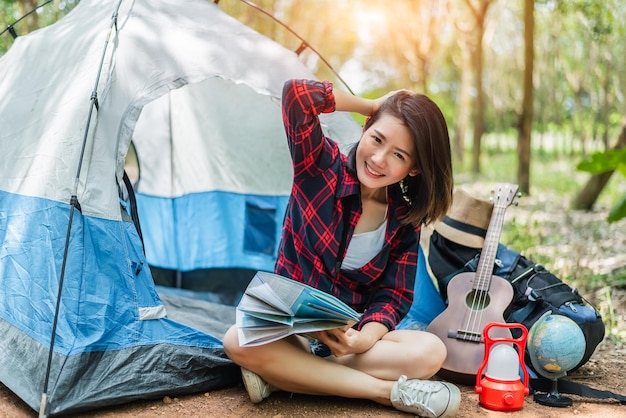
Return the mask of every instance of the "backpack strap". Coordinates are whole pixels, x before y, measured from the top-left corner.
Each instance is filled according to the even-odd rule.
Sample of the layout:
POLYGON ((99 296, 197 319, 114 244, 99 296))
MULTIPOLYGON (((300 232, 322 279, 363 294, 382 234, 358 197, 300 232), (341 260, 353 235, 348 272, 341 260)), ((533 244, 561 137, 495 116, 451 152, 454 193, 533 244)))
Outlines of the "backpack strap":
POLYGON ((475 272, 477 268, 478 263, 480 256, 480 251, 471 259, 465 263, 463 267, 458 270, 451 273, 445 277, 439 280, 438 281, 440 289, 447 289, 449 282, 456 276, 462 273, 467 272, 475 272))
MULTIPOLYGON (((510 250, 502 244, 499 244, 497 249, 496 258, 494 262, 494 272, 506 279, 508 278, 517 265, 521 256, 522 255, 514 251, 510 250)), ((439 281, 440 286, 447 288, 448 284, 455 276, 464 272, 476 272, 478 264, 480 259, 481 251, 478 251, 476 255, 465 263, 462 268, 448 275, 439 281)))
MULTIPOLYGON (((558 389, 560 393, 572 394, 587 398, 598 399, 614 399, 619 401, 621 405, 626 405, 626 396, 609 391, 592 388, 583 384, 567 380, 558 380, 558 389)), ((551 391, 553 382, 551 380, 543 378, 538 378, 536 379, 530 379, 530 385, 534 391, 549 392, 551 391)))
POLYGON ((510 313, 507 319, 507 322, 518 323, 523 323, 539 304, 538 300, 530 300, 526 305, 519 309, 510 313))

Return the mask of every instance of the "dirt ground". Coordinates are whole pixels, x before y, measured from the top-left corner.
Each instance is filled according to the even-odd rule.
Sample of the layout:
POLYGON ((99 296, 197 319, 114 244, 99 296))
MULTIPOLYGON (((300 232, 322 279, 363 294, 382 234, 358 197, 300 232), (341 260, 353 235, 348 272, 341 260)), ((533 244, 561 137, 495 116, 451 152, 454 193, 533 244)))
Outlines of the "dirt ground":
MULTIPOLYGON (((172 398, 167 397, 150 401, 143 401, 92 411, 88 413, 71 415, 72 418, 111 418, 125 417, 132 418, 167 417, 177 418, 212 417, 228 418, 233 417, 260 417, 275 418, 298 417, 398 417, 411 415, 368 401, 326 397, 319 397, 282 393, 275 393, 260 404, 251 404, 243 386, 243 384, 210 392, 172 398)), ((544 418, 561 417, 626 417, 626 407, 613 400, 595 400, 585 399, 572 395, 573 406, 565 408, 546 407, 534 402, 532 395, 527 396, 522 410, 507 413, 491 411, 480 406, 477 395, 472 387, 462 386, 462 403, 457 417, 540 417, 544 418)), ((626 372, 626 347, 617 345, 609 341, 603 341, 588 363, 567 378, 595 388, 626 395, 626 385, 623 377, 626 372)), ((37 414, 4 386, 0 384, 0 418, 36 418, 37 414)))

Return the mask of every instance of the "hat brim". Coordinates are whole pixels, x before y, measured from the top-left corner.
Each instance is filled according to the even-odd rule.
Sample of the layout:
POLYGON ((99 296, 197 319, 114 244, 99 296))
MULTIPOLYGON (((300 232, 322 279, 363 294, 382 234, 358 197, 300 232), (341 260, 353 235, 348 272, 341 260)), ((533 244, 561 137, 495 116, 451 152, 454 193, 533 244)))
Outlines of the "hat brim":
POLYGON ((456 228, 454 228, 443 222, 437 222, 434 226, 434 228, 440 235, 449 240, 458 244, 471 248, 481 249, 484 244, 484 238, 480 236, 473 234, 465 232, 456 228))

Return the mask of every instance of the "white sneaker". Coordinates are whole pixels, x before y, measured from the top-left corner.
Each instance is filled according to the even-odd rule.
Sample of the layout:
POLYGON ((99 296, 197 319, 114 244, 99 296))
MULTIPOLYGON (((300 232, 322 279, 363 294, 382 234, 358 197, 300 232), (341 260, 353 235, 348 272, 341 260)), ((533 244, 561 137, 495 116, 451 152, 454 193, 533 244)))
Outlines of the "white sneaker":
POLYGON ((455 385, 445 382, 413 379, 409 380, 403 374, 393 386, 390 397, 393 406, 399 410, 412 413, 421 417, 440 418, 453 416, 457 413, 460 403, 460 390, 455 385))
POLYGON ((269 396, 273 392, 278 391, 278 389, 273 387, 264 381, 262 379, 260 376, 249 370, 241 367, 242 379, 251 401, 254 403, 258 403, 269 396))

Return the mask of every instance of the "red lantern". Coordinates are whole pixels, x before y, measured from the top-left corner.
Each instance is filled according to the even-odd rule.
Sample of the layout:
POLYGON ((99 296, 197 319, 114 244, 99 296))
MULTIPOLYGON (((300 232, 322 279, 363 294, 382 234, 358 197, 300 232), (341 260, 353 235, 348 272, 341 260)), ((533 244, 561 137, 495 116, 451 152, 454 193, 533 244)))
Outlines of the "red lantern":
POLYGON ((515 411, 521 409, 524 403, 524 397, 529 394, 528 383, 528 373, 524 361, 524 353, 528 332, 525 326, 518 324, 488 323, 484 329, 485 353, 483 361, 477 372, 475 392, 479 394, 479 404, 488 409, 499 411, 515 411), (519 328, 522 332, 521 337, 516 339, 510 338, 498 338, 492 339, 489 335, 489 330, 494 327, 509 328, 519 328), (523 384, 518 373, 521 365, 524 376, 523 384), (484 368, 487 367, 484 378, 482 377, 484 368), (517 345, 517 352, 512 346, 517 345))

